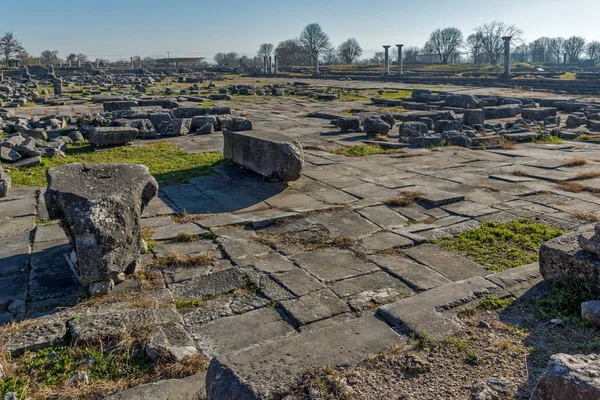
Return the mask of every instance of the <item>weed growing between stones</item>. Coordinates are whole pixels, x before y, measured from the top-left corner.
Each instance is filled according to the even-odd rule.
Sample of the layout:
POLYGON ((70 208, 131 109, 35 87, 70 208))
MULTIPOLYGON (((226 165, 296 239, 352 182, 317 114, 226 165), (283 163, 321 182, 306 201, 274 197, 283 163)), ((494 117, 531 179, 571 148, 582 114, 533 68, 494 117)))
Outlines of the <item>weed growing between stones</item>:
POLYGON ((514 301, 511 298, 501 299, 490 296, 486 296, 480 303, 481 307, 487 310, 501 310, 509 305, 514 301))
POLYGON ((590 193, 600 193, 600 189, 592 187, 575 182, 563 181, 556 184, 559 189, 570 192, 575 193, 587 192, 590 193))
POLYGON ((122 147, 96 152, 87 142, 76 144, 70 144, 64 157, 42 158, 40 165, 26 168, 13 168, 5 167, 11 171, 7 174, 12 178, 13 187, 26 186, 47 186, 45 174, 47 169, 53 167, 70 163, 126 163, 146 165, 152 174, 161 185, 170 185, 184 183, 193 177, 215 173, 209 168, 225 162, 221 153, 212 153, 189 154, 182 151, 172 143, 164 141, 146 144, 141 146, 122 147))
POLYGON ((586 223, 600 222, 600 216, 596 215, 597 214, 581 211, 577 210, 579 211, 572 212, 572 215, 579 220, 586 223))
POLYGON ((184 255, 176 253, 171 253, 164 257, 160 257, 150 263, 156 266, 169 266, 176 267, 199 266, 210 265, 215 262, 215 258, 207 254, 184 255))
POLYGON ((504 223, 487 222, 480 227, 457 235, 453 237, 439 239, 432 242, 447 250, 460 254, 484 266, 491 271, 497 272, 532 263, 538 260, 540 247, 544 242, 564 234, 561 230, 544 224, 525 219, 521 219, 504 223))
POLYGON ((343 155, 351 157, 357 157, 370 155, 377 154, 386 154, 401 153, 405 153, 405 151, 401 149, 385 148, 379 145, 359 145, 350 147, 336 150, 332 151, 335 154, 343 155))
POLYGON ((600 286, 596 285, 589 281, 573 279, 566 279, 555 282, 550 290, 546 295, 535 302, 537 309, 542 316, 548 318, 558 318, 565 322, 581 327, 587 326, 592 327, 593 323, 584 321, 581 317, 581 303, 591 300, 596 300, 600 298, 600 286))
POLYGON ((583 180, 592 179, 600 177, 600 172, 585 172, 587 173, 582 173, 569 180, 572 181, 578 181, 583 180))
POLYGON ((569 161, 562 165, 562 167, 570 167, 586 165, 588 162, 586 159, 582 158, 576 158, 569 161))
POLYGON ((389 199, 383 202, 385 205, 397 207, 405 207, 409 206, 413 204, 421 197, 425 195, 425 193, 417 191, 400 191, 401 197, 389 199))

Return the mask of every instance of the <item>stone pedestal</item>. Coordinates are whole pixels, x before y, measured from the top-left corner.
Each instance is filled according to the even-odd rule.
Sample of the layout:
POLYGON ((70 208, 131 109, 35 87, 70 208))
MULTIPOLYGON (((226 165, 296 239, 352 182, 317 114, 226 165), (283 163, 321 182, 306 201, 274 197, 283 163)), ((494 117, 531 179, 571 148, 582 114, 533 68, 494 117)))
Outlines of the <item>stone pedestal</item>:
POLYGON ((392 46, 388 45, 385 45, 383 46, 385 55, 384 54, 385 64, 385 74, 388 75, 389 75, 390 71, 389 70, 389 48, 392 46))
POLYGON ((127 164, 69 164, 47 170, 48 188, 44 195, 50 219, 60 219, 60 226, 64 229, 75 252, 67 257, 74 272, 83 285, 87 287, 92 295, 105 293, 112 289, 114 283, 122 280, 124 273, 134 273, 138 265, 141 253, 145 250, 141 235, 140 216, 148 203, 157 194, 158 185, 146 166, 127 164))
POLYGON ((57 96, 61 96, 62 94, 62 80, 60 79, 56 79, 54 80, 53 81, 53 86, 54 94, 57 96))
POLYGON ((398 52, 398 75, 403 75, 403 44, 397 44, 398 52))

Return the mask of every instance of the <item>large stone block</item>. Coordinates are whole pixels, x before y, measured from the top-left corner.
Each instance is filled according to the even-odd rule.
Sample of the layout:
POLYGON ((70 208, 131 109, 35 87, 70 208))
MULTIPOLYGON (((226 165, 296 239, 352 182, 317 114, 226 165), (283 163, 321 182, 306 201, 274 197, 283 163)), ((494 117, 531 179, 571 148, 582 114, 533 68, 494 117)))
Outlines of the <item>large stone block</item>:
POLYGON ((485 112, 485 118, 488 119, 511 118, 519 115, 522 111, 522 106, 515 104, 508 104, 506 105, 490 107, 484 107, 483 109, 485 112))
POLYGON ((547 117, 556 116, 557 112, 557 109, 553 107, 546 107, 542 108, 529 108, 523 109, 521 114, 522 118, 527 120, 542 121, 547 117))
POLYGON ((89 135, 89 142, 91 146, 96 147, 108 146, 123 145, 131 142, 137 138, 139 132, 138 129, 132 128, 128 126, 121 127, 96 127, 89 135))
POLYGON ((600 366, 600 356, 595 354, 587 355, 554 354, 550 360, 546 371, 539 381, 530 400, 563 400, 567 399, 578 400, 596 400, 600 398, 600 366))
POLYGON ((469 109, 478 108, 480 104, 480 99, 475 96, 471 95, 465 95, 456 94, 452 95, 446 96, 445 103, 446 106, 462 108, 469 109))
POLYGON ((103 107, 105 112, 110 112, 118 110, 129 110, 133 107, 139 106, 138 105, 138 103, 134 101, 108 101, 103 103, 103 107))
POLYGON ((593 254, 584 250, 580 247, 579 236, 579 232, 572 232, 551 240, 543 244, 540 249, 540 271, 545 280, 554 280, 568 278, 576 278, 588 280, 596 283, 600 283, 600 259, 593 254))
POLYGON ((7 175, 4 170, 0 167, 0 198, 8 196, 9 193, 11 188, 11 178, 7 176, 7 175))
POLYGON ((71 265, 82 284, 87 285, 91 292, 104 292, 110 290, 114 278, 121 273, 134 271, 138 264, 143 245, 140 235, 140 215, 147 204, 157 194, 158 185, 146 166, 126 164, 69 164, 47 170, 48 188, 45 193, 46 206, 51 219, 59 219, 77 255, 76 262, 71 265))
POLYGON ((294 181, 300 178, 304 162, 304 156, 301 142, 273 133, 244 133, 228 131, 224 131, 224 156, 233 162, 268 178, 286 182, 294 181))

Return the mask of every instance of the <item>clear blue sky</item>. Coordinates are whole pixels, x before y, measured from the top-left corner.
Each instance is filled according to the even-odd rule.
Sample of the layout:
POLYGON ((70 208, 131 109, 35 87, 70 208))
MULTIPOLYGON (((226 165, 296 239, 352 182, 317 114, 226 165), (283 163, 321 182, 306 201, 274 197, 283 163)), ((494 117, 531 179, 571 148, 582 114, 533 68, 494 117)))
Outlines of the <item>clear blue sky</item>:
POLYGON ((350 37, 355 37, 365 50, 364 56, 370 56, 384 44, 403 43, 408 46, 422 46, 432 29, 454 26, 462 29, 466 37, 479 24, 496 20, 518 25, 524 32, 524 39, 531 40, 541 36, 563 36, 580 35, 589 40, 600 39, 599 19, 600 0, 455 0, 223 0, 12 0, 0 0, 0 33, 12 30, 32 55, 39 55, 44 49, 57 50, 62 58, 72 52, 87 54, 91 59, 100 58, 114 59, 132 56, 166 56, 166 51, 171 51, 171 57, 202 56, 212 60, 214 53, 234 51, 247 56, 254 55, 260 44, 266 42, 274 43, 298 36, 306 24, 318 22, 329 35, 334 46, 350 37))

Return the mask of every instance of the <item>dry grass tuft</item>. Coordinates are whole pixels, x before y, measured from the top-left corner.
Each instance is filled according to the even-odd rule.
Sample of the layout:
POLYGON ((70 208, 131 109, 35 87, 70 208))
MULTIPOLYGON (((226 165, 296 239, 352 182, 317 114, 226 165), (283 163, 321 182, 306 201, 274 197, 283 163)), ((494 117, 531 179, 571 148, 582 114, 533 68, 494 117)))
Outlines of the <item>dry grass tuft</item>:
POLYGON ((527 176, 526 172, 525 172, 522 170, 515 170, 514 172, 513 170, 513 175, 518 176, 527 176))
POLYGON ((386 205, 398 207, 405 207, 409 206, 413 204, 421 197, 425 195, 425 193, 417 191, 400 191, 401 197, 393 198, 382 202, 386 205))
POLYGON ((167 266, 181 267, 192 266, 199 266, 210 265, 217 260, 212 256, 207 254, 183 255, 176 253, 171 253, 166 256, 158 259, 153 262, 154 265, 167 266))
POLYGON ((585 180, 592 179, 600 177, 600 171, 598 172, 588 172, 579 174, 570 180, 573 181, 585 180))
POLYGON ((558 182, 557 185, 559 189, 570 192, 575 193, 587 192, 592 193, 600 193, 600 189, 584 185, 579 183, 573 182, 558 182))
POLYGON ((588 162, 586 159, 582 158, 576 158, 569 161, 562 165, 562 167, 570 167, 586 165, 588 162))
POLYGON ((499 189, 491 185, 482 184, 477 186, 478 188, 494 192, 499 192, 499 189))
POLYGON ((202 214, 191 214, 187 213, 185 210, 181 212, 170 217, 175 223, 179 224, 183 224, 197 221, 205 219, 209 216, 208 215, 202 214))
POLYGON ((175 241, 178 242, 195 242, 200 241, 201 237, 200 235, 188 232, 181 232, 176 236, 175 241))
POLYGON ((156 375, 160 380, 167 379, 181 379, 190 376, 199 372, 207 370, 210 360, 202 354, 198 353, 198 354, 185 357, 180 363, 162 363, 157 366, 156 371, 156 375))
POLYGON ((600 222, 600 216, 599 216, 595 214, 582 211, 576 211, 572 213, 574 217, 583 222, 587 223, 600 222))
POLYGON ((337 247, 342 249, 346 249, 350 248, 355 245, 355 240, 351 238, 347 237, 339 237, 334 239, 333 244, 334 247, 337 247))

